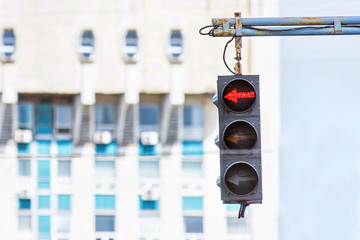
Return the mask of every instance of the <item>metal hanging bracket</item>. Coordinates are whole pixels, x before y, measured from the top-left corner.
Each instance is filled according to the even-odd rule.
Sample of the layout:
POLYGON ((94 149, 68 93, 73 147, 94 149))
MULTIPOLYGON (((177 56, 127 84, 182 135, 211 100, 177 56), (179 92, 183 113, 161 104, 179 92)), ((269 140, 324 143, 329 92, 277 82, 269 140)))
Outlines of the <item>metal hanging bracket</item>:
POLYGON ((235 37, 236 61, 235 70, 234 74, 242 74, 241 65, 241 57, 242 37, 261 36, 302 36, 325 35, 360 35, 360 16, 348 16, 326 17, 284 17, 262 18, 242 18, 240 12, 235 12, 235 18, 212 18, 212 25, 206 27, 212 27, 208 34, 201 34, 204 35, 209 35, 215 37, 235 37))

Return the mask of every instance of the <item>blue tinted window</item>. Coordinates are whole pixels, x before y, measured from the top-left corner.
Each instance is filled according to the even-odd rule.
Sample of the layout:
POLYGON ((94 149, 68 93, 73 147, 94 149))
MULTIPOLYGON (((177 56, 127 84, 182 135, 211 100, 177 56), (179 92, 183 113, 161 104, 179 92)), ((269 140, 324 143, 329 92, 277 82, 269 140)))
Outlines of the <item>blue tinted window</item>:
POLYGON ((81 37, 81 43, 80 52, 84 58, 90 58, 90 57, 94 52, 94 36, 92 31, 90 30, 84 30, 81 37))
POLYGON ((139 161, 139 177, 142 178, 158 178, 160 177, 159 162, 160 161, 139 161))
POLYGON ((145 145, 141 144, 141 141, 139 144, 139 155, 142 156, 153 156, 158 154, 158 149, 157 145, 145 145))
POLYGON ((50 161, 48 160, 38 160, 38 188, 50 188, 50 161))
POLYGON ((202 162, 200 161, 183 161, 182 164, 182 176, 183 178, 192 179, 198 179, 202 178, 202 162))
POLYGON ((25 159, 19 159, 18 162, 18 172, 19 176, 31 176, 31 160, 25 159))
POLYGON ((184 106, 184 126, 200 127, 203 126, 204 122, 204 113, 203 106, 199 105, 193 105, 191 106, 184 106))
POLYGON ((32 127, 32 116, 33 108, 32 104, 28 103, 21 103, 19 104, 18 105, 18 124, 19 128, 24 129, 31 129, 32 127))
POLYGON ((157 126, 159 123, 159 113, 160 113, 158 105, 141 105, 140 108, 140 125, 153 125, 157 126))
POLYGON ((100 161, 95 161, 95 176, 101 178, 114 178, 115 176, 115 161, 111 160, 112 161, 106 161, 98 160, 100 161))
POLYGON ((203 217, 191 216, 186 216, 185 218, 184 216, 185 232, 188 233, 203 233, 203 217))
POLYGON ((114 141, 108 144, 97 144, 95 147, 96 154, 101 155, 106 155, 115 156, 117 155, 118 145, 117 147, 117 142, 114 141))
POLYGON ((67 156, 72 155, 73 150, 73 146, 71 141, 67 140, 62 140, 64 141, 57 141, 58 155, 65 155, 67 156))
POLYGON ((101 215, 96 215, 95 218, 95 231, 98 232, 114 232, 115 230, 115 216, 101 215))
POLYGON ((183 210, 199 210, 199 211, 203 210, 203 198, 201 197, 183 197, 182 201, 183 203, 183 210))
POLYGON ((138 38, 137 34, 135 30, 129 30, 126 35, 125 40, 126 49, 125 51, 128 56, 128 57, 132 58, 137 53, 138 49, 138 38))
POLYGON ((142 200, 141 196, 139 196, 139 206, 140 210, 159 210, 159 200, 142 200))
POLYGON ((58 210, 70 210, 71 208, 71 196, 69 195, 58 195, 58 210))
POLYGON ((183 155, 202 155, 203 153, 203 143, 200 141, 184 141, 183 144, 183 155))
POLYGON ((71 160, 58 160, 58 176, 61 177, 70 177, 71 175, 71 160))
POLYGON ((115 105, 113 104, 96 104, 95 111, 96 120, 95 118, 96 125, 96 129, 97 129, 103 125, 106 124, 115 124, 116 120, 116 112, 115 105))
POLYGON ((56 115, 55 113, 56 118, 56 122, 55 120, 57 130, 58 129, 62 129, 62 131, 65 131, 65 129, 70 129, 72 124, 72 109, 71 105, 68 105, 62 104, 60 105, 56 105, 55 109, 56 115))
POLYGON ((239 211, 239 206, 240 208, 239 204, 226 204, 226 210, 231 212, 235 212, 239 211))
POLYGON ((95 198, 95 205, 96 209, 115 209, 115 195, 96 195, 95 198))
POLYGON ((30 154, 30 143, 20 143, 17 145, 18 151, 18 153, 21 154, 30 154))
POLYGON ((170 36, 170 48, 171 46, 170 54, 173 56, 171 57, 178 58, 182 54, 183 50, 183 40, 181 32, 178 30, 172 30, 170 36))
POLYGON ((51 217, 49 216, 38 216, 38 232, 41 233, 50 233, 51 229, 51 217))
POLYGON ((37 149, 38 154, 41 154, 50 155, 50 151, 51 141, 49 140, 37 140, 37 149))
POLYGON ((19 199, 19 209, 30 209, 31 207, 31 200, 29 199, 19 199))
POLYGON ((10 57, 15 53, 16 45, 16 41, 14 31, 11 29, 5 29, 3 33, 3 51, 6 57, 10 57))
POLYGON ((52 108, 51 104, 47 104, 43 103, 41 104, 37 104, 36 107, 36 133, 39 134, 52 134, 52 108))
POLYGON ((51 200, 50 196, 49 196, 42 195, 38 196, 38 208, 41 209, 50 209, 51 207, 51 200))

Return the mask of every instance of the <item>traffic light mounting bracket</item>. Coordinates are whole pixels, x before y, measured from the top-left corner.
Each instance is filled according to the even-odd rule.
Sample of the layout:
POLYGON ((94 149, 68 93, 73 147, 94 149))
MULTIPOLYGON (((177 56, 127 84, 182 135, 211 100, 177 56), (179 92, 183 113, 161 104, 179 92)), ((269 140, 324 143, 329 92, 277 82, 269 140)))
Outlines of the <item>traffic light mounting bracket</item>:
POLYGON ((232 39, 226 43, 226 47, 235 37, 235 44, 236 54, 235 58, 237 62, 235 65, 235 72, 228 67, 225 60, 225 54, 226 48, 225 46, 223 57, 224 62, 229 71, 235 75, 236 74, 242 75, 241 64, 241 59, 242 37, 261 36, 301 36, 324 35, 360 35, 360 16, 343 16, 321 17, 281 17, 259 18, 242 18, 239 12, 234 13, 235 18, 212 18, 212 24, 204 27, 199 30, 200 35, 207 35, 215 37, 232 37, 232 39), (212 28, 206 33, 202 32, 206 28, 212 28))

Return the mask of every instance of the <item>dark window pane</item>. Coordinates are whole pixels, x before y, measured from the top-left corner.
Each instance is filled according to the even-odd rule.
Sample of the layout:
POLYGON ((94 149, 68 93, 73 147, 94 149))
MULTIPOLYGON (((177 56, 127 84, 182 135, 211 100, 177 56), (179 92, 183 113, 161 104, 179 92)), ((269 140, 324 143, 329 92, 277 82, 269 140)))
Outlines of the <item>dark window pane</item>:
POLYGON ((19 209, 30 209, 31 207, 31 200, 29 199, 19 199, 19 209))
POLYGON ((184 219, 185 229, 186 233, 203 233, 203 218, 201 217, 184 217, 184 219))
POLYGON ((37 105, 36 106, 36 125, 37 123, 36 130, 37 134, 52 134, 52 108, 51 104, 39 104, 37 105))
POLYGON ((11 57, 15 52, 15 35, 13 30, 11 29, 5 29, 3 33, 3 51, 5 56, 7 57, 11 57))
POLYGON ((158 125, 159 123, 159 106, 155 105, 142 105, 144 106, 140 106, 140 125, 158 125))
POLYGON ((19 128, 24 129, 31 129, 32 127, 32 105, 30 104, 22 103, 18 105, 18 120, 19 128))
POLYGON ((110 216, 98 215, 94 218, 96 218, 96 223, 95 229, 96 227, 96 232, 114 232, 115 230, 115 216, 110 216))
POLYGON ((113 104, 97 104, 95 108, 95 118, 96 130, 113 130, 115 129, 116 119, 116 112, 115 105, 113 104))

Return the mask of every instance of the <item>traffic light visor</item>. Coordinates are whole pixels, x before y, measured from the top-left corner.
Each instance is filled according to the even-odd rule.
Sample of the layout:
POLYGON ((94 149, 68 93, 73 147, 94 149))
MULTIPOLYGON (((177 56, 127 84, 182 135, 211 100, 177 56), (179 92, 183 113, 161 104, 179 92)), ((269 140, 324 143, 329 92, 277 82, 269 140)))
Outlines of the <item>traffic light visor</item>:
POLYGON ((224 87, 222 95, 223 101, 226 106, 231 110, 237 112, 241 112, 245 111, 251 107, 255 101, 256 97, 256 93, 254 88, 248 81, 241 79, 235 79, 230 82, 224 87))

